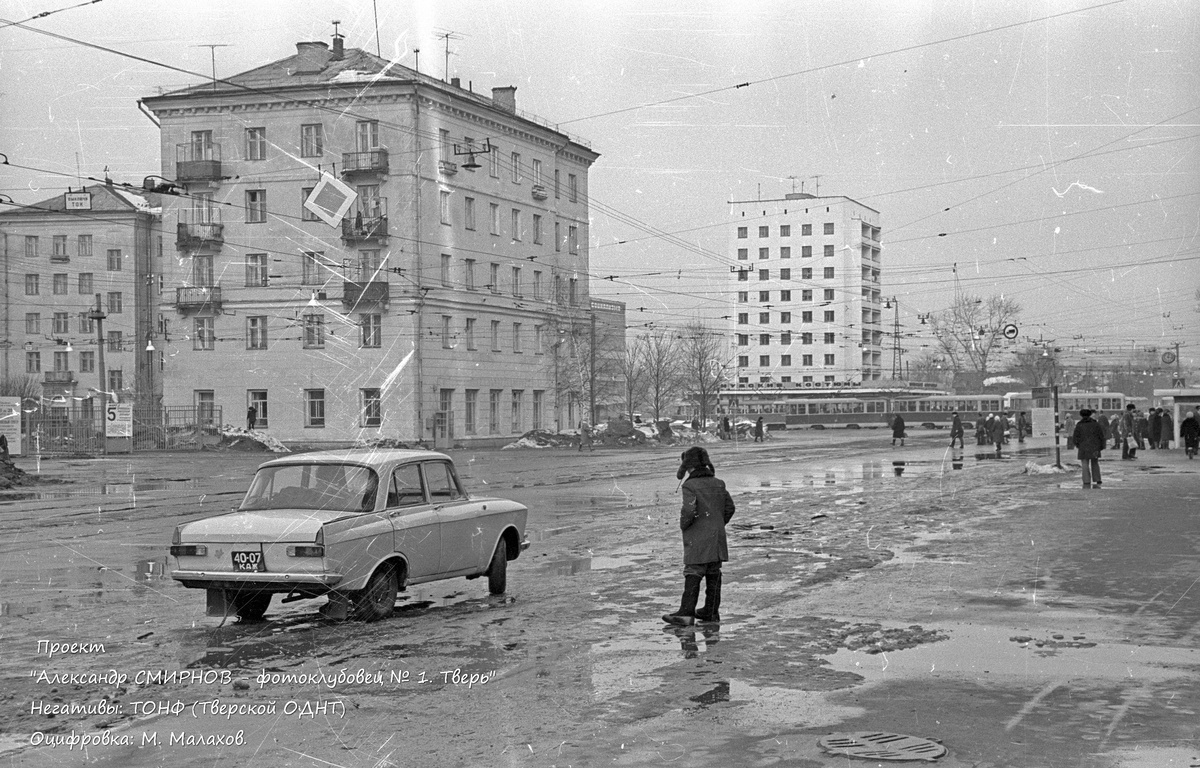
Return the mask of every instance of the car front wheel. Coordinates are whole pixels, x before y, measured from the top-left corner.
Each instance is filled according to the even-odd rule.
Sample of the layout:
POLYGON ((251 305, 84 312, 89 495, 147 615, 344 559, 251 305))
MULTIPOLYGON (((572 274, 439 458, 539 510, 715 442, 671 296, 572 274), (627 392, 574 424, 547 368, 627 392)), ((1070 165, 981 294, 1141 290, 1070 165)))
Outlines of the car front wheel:
POLYGON ((258 621, 262 619, 271 601, 271 593, 267 592, 260 593, 234 593, 232 602, 236 615, 243 621, 258 621))
POLYGON ((490 594, 503 594, 506 590, 507 550, 506 542, 502 538, 498 543, 490 564, 488 572, 488 586, 490 594))
POLYGON ((372 576, 365 587, 359 595, 356 603, 357 613, 360 618, 366 621, 374 621, 387 618, 393 612, 398 592, 395 570, 389 566, 385 566, 378 569, 372 576))

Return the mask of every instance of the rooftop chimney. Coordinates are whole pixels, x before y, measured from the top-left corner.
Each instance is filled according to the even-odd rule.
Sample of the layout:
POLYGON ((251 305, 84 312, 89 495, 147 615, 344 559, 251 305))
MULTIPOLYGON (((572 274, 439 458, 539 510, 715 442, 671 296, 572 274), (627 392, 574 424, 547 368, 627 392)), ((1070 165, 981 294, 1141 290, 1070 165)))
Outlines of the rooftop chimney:
POLYGON ((340 60, 344 58, 344 38, 340 35, 334 35, 332 53, 330 60, 340 60))
POLYGON ((451 77, 450 84, 454 87, 461 88, 461 81, 459 77, 451 77))
POLYGON ((292 74, 316 74, 323 70, 329 59, 329 47, 325 42, 297 42, 297 49, 298 62, 292 74))
POLYGON ((492 87, 492 97, 494 105, 503 110, 515 113, 516 109, 515 94, 517 89, 516 86, 492 87))

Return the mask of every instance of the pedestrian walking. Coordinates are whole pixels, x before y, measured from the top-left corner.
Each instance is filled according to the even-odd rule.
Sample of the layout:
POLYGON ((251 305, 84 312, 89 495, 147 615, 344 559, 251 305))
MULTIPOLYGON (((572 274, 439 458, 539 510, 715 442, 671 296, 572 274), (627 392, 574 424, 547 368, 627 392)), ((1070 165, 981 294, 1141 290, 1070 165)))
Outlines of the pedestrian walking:
POLYGON ((728 416, 723 416, 721 420, 721 438, 726 440, 730 438, 731 434, 731 425, 728 416))
POLYGON ((1135 417, 1134 412, 1136 408, 1135 404, 1131 403, 1126 405, 1126 410, 1121 416, 1119 424, 1120 432, 1120 439, 1122 454, 1122 460, 1135 460, 1137 447, 1134 436, 1134 429, 1135 417))
POLYGON ((1102 410, 1097 410, 1093 412, 1093 419, 1100 425, 1104 439, 1104 448, 1108 448, 1108 442, 1112 437, 1110 425, 1108 418, 1104 415, 1102 410))
POLYGON ((1145 442, 1148 426, 1148 422, 1146 414, 1139 409, 1134 411, 1134 432, 1135 442, 1138 449, 1143 450, 1146 448, 1145 442))
POLYGON ((723 482, 715 476, 715 470, 706 449, 696 446, 683 452, 676 478, 682 480, 682 501, 680 520, 684 550, 684 588, 679 609, 673 613, 661 616, 664 621, 672 625, 689 626, 698 620, 704 622, 719 622, 722 579, 721 564, 729 559, 725 527, 736 511, 734 503, 723 482), (700 609, 696 608, 702 579, 705 584, 705 603, 700 609))
POLYGON ((754 442, 763 442, 765 438, 763 419, 760 415, 756 421, 753 429, 754 435, 754 442))
POLYGON ((1018 442, 1023 443, 1026 435, 1027 423, 1025 413, 1024 411, 1020 411, 1017 416, 1016 425, 1018 436, 1018 442))
POLYGON ((588 447, 589 451, 594 451, 593 440, 593 432, 590 423, 581 420, 579 430, 579 444, 578 451, 581 453, 585 445, 588 447))
POLYGON ((1109 418, 1110 433, 1112 440, 1112 446, 1114 450, 1121 446, 1121 413, 1114 413, 1109 418))
POLYGON ((1102 427, 1103 422, 1093 419, 1093 411, 1085 408, 1079 411, 1081 419, 1073 431, 1074 442, 1077 447, 1078 455, 1082 465, 1082 482, 1085 489, 1101 487, 1101 479, 1099 461, 1102 451, 1107 444, 1102 427))
POLYGON ((247 430, 254 430, 257 419, 257 409, 252 405, 248 407, 247 414, 247 430))
POLYGON ((991 429, 991 438, 996 448, 996 457, 1002 456, 1002 447, 1006 439, 1009 424, 1006 414, 1001 414, 993 419, 991 429))
POLYGON ((1174 426, 1173 419, 1169 411, 1163 409, 1162 416, 1161 428, 1159 436, 1159 447, 1163 449, 1171 449, 1171 443, 1174 439, 1174 426))
POLYGON ((1063 431, 1066 435, 1067 449, 1071 450, 1075 448, 1074 433, 1076 422, 1073 416, 1068 413, 1063 422, 1063 431))
POLYGON ((964 434, 964 430, 961 419, 957 411, 952 413, 951 434, 951 440, 950 447, 953 448, 957 438, 960 448, 965 448, 963 442, 964 434))
POLYGON ((892 425, 892 442, 893 448, 896 444, 896 440, 900 439, 900 446, 904 447, 904 440, 906 436, 905 427, 905 422, 903 418, 900 414, 895 414, 892 425))
POLYGON ((1194 411, 1188 411, 1185 418, 1180 423, 1180 436, 1184 444, 1186 454, 1189 460, 1195 456, 1200 448, 1200 421, 1198 421, 1194 411))
POLYGON ((988 423, 981 411, 977 416, 975 423, 975 433, 978 446, 982 446, 987 444, 989 438, 988 423))
POLYGON ((1147 438, 1150 449, 1157 449, 1161 432, 1162 408, 1154 408, 1151 412, 1148 418, 1148 427, 1147 438))

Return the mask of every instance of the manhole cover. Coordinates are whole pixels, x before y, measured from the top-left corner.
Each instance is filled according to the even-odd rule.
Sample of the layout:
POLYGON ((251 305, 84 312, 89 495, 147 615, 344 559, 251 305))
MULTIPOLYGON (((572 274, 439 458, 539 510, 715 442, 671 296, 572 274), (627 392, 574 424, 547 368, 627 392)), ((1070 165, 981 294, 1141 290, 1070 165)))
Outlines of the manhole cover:
POLYGON ((863 732, 831 734, 819 740, 820 746, 832 754, 868 759, 904 761, 922 760, 933 761, 945 755, 947 751, 945 747, 929 739, 900 734, 880 732, 865 731, 863 732))

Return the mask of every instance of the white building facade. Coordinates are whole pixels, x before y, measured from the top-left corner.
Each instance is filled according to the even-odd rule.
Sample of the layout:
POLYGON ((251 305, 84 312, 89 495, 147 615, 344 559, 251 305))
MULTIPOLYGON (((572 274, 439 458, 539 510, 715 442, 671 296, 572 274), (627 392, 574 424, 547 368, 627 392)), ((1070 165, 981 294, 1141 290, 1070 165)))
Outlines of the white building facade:
POLYGON ((226 423, 251 425, 284 441, 343 443, 366 437, 428 442, 440 446, 505 441, 530 429, 568 426, 556 380, 559 328, 588 321, 588 170, 598 156, 586 144, 516 110, 515 88, 496 88, 489 98, 343 45, 336 36, 333 44, 299 42, 296 54, 216 83, 143 99, 161 125, 162 175, 180 194, 164 197, 163 220, 177 251, 167 264, 161 313, 168 338, 164 402, 220 410, 226 423), (344 219, 332 227, 303 205, 326 173, 347 185, 358 195, 344 219))
POLYGON ((731 334, 735 389, 843 387, 883 379, 880 213, 847 197, 790 193, 781 199, 732 202, 730 235, 732 312, 731 334))

